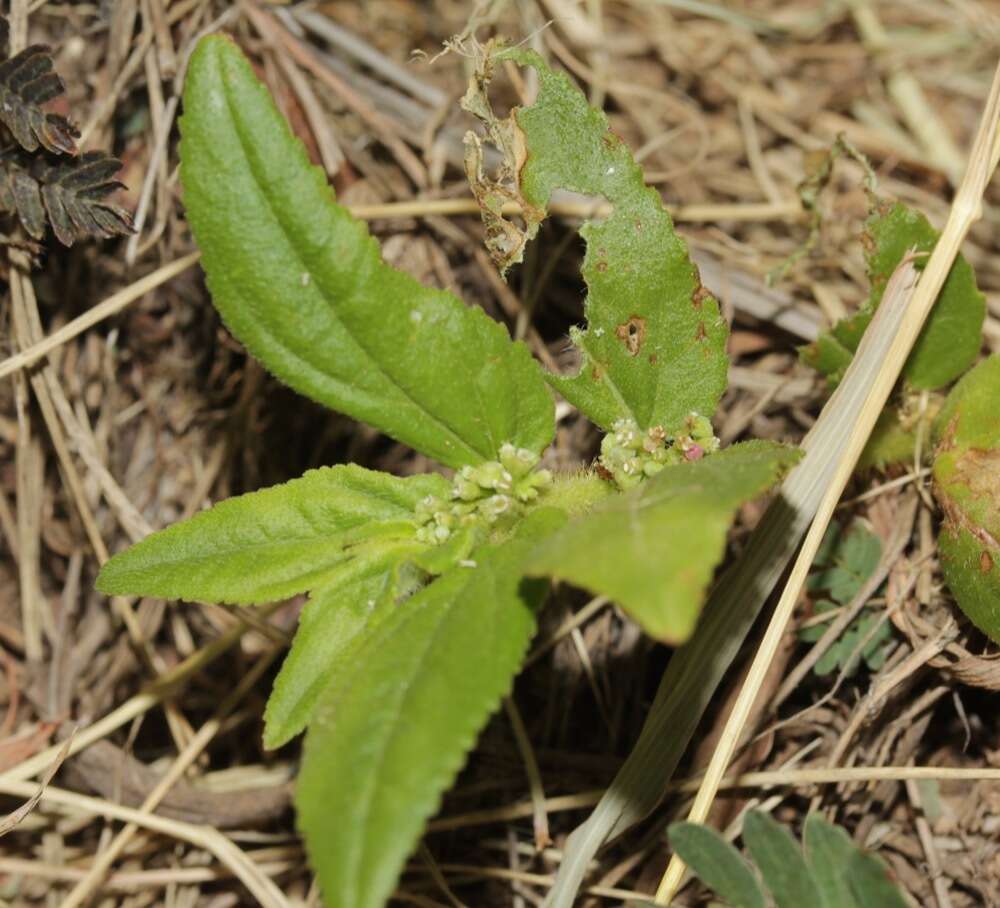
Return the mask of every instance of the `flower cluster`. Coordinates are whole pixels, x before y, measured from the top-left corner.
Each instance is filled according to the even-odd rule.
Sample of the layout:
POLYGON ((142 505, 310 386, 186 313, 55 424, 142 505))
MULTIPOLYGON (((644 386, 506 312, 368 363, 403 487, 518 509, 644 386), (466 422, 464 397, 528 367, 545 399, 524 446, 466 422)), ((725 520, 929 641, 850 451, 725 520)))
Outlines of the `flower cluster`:
POLYGON ((690 413, 677 435, 669 436, 661 426, 653 427, 643 432, 632 419, 619 419, 612 426, 613 431, 603 438, 599 463, 622 489, 628 489, 659 472, 667 465, 697 460, 719 448, 719 439, 715 437, 709 419, 696 413, 690 413))
POLYGON ((430 495, 417 504, 416 517, 420 525, 415 538, 422 542, 436 544, 447 541, 455 529, 466 526, 491 525, 504 515, 512 512, 538 496, 540 491, 552 483, 551 471, 535 469, 540 459, 539 455, 506 442, 499 451, 499 460, 461 468, 454 478, 450 497, 446 499, 430 495))

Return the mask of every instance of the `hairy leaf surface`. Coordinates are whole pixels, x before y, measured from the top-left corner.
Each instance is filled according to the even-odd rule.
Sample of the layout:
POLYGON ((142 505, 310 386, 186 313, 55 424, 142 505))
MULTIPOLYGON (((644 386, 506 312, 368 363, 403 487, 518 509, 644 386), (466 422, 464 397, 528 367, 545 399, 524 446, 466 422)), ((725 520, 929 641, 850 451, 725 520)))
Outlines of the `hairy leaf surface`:
MULTIPOLYGON (((564 74, 551 71, 536 53, 518 47, 495 52, 495 60, 511 60, 534 67, 539 77, 538 99, 531 106, 515 110, 516 131, 491 121, 487 100, 467 95, 465 104, 487 120, 492 135, 513 148, 517 159, 508 169, 518 180, 517 190, 528 216, 529 236, 557 188, 604 197, 614 208, 604 220, 586 222, 580 232, 588 244, 582 272, 588 287, 585 330, 574 329, 570 334, 582 360, 577 375, 548 377, 561 394, 607 432, 617 419, 632 418, 642 430, 659 425, 671 433, 691 411, 711 417, 726 385, 728 362, 725 352, 727 330, 715 299, 707 292, 656 191, 644 185, 642 173, 624 142, 610 130, 605 115, 589 106, 585 97, 564 74)), ((508 235, 495 228, 501 238, 500 262, 510 245, 508 235)), ((487 203, 484 213, 488 228, 497 222, 487 203)), ((488 197, 491 186, 476 193, 488 197)))
POLYGON ((699 878, 727 903, 735 908, 765 908, 765 898, 757 881, 749 866, 734 846, 712 829, 695 823, 683 822, 672 824, 669 829, 670 845, 699 878))
POLYGON ((313 591, 301 614, 298 627, 290 650, 275 681, 265 712, 264 745, 269 748, 279 747, 303 731, 310 720, 334 666, 350 657, 393 606, 399 589, 397 572, 400 565, 422 547, 409 542, 389 541, 366 547, 362 553, 344 564, 313 591))
POLYGON ((428 817, 436 810, 442 793, 454 777, 483 725, 509 688, 536 627, 534 613, 546 586, 519 580, 522 561, 538 537, 553 530, 563 519, 559 511, 535 511, 517 537, 499 546, 484 546, 472 554, 476 567, 457 566, 388 614, 350 659, 335 664, 308 731, 296 799, 300 826, 327 905, 331 908, 375 908, 384 904, 428 817))
POLYGON ((933 468, 935 494, 945 515, 939 538, 939 549, 944 577, 959 606, 974 624, 995 641, 1000 642, 1000 356, 993 355, 977 365, 952 390, 939 417, 940 439, 933 468))
POLYGON ((576 520, 539 547, 528 563, 530 573, 551 575, 615 599, 650 635, 672 643, 684 641, 694 629, 712 573, 723 555, 727 531, 738 506, 770 488, 799 457, 797 450, 770 443, 758 441, 736 445, 696 462, 670 466, 628 493, 613 497, 576 520))
POLYGON ((103 593, 132 594, 240 604, 264 603, 314 589, 351 554, 350 546, 371 540, 413 538, 413 508, 425 496, 447 494, 451 486, 442 476, 430 474, 403 479, 351 465, 309 470, 303 477, 267 489, 228 499, 184 522, 165 528, 111 559, 101 571, 96 585, 103 593))
POLYGON ((817 812, 809 813, 804 825, 803 846, 805 857, 820 894, 821 901, 819 908, 860 908, 851 891, 850 882, 847 871, 854 856, 859 850, 844 830, 823 820, 817 812))
POLYGON ((336 203, 322 172, 312 165, 243 55, 229 39, 216 36, 203 39, 194 53, 186 83, 181 152, 185 204, 215 304, 232 333, 274 374, 301 393, 375 427, 450 467, 494 459, 504 441, 539 453, 554 434, 553 403, 540 370, 523 344, 511 342, 505 328, 446 292, 427 288, 384 263, 367 228, 336 203))
POLYGON ((752 810, 744 817, 743 834, 745 844, 760 872, 777 908, 802 908, 821 904, 818 889, 806 863, 801 850, 788 830, 763 811, 752 810))
POLYGON ((874 855, 858 850, 852 856, 846 871, 846 875, 859 908, 911 908, 911 903, 904 898, 886 864, 874 855))
MULTIPOLYGON (((880 207, 869 219, 866 228, 866 253, 871 289, 870 298, 859 311, 838 323, 816 341, 800 350, 805 362, 827 376, 835 385, 842 378, 879 303, 893 271, 912 248, 922 254, 932 251, 939 235, 921 213, 911 210, 901 203, 880 207)), ((915 388, 932 390, 942 387, 959 376, 974 363, 980 349, 985 311, 985 299, 978 289, 972 269, 962 256, 958 256, 904 368, 903 375, 915 388)))

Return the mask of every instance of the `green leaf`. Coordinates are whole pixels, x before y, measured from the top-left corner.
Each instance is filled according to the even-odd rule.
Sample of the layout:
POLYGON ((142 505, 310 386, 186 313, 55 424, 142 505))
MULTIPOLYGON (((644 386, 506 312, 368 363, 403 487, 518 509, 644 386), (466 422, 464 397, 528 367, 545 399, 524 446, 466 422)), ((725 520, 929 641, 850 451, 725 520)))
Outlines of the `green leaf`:
POLYGON ((838 529, 835 543, 822 561, 818 556, 816 564, 824 565, 825 569, 813 573, 808 580, 808 588, 812 590, 827 590, 835 601, 842 605, 848 604, 858 592, 877 567, 881 556, 881 544, 878 538, 859 523, 855 523, 845 532, 838 529))
POLYGON ((398 569, 404 559, 423 548, 412 543, 381 543, 345 564, 312 593, 300 616, 299 625, 290 650, 275 681, 265 712, 264 746, 272 749, 282 746, 304 730, 328 681, 330 671, 338 662, 348 660, 393 606, 399 592, 398 569))
POLYGON ((535 629, 535 611, 546 586, 519 580, 522 562, 536 541, 562 524, 562 513, 538 510, 525 521, 518 536, 504 544, 483 546, 472 554, 476 567, 457 566, 385 616, 363 645, 331 668, 329 682, 309 727, 295 801, 309 854, 328 904, 367 908, 384 905, 428 818, 438 807, 442 793, 454 778, 487 719, 509 688, 535 629))
POLYGON ((415 528, 413 509, 424 496, 447 494, 451 486, 443 477, 431 474, 403 479, 351 465, 310 470, 302 477, 274 487, 226 500, 194 517, 156 533, 111 559, 103 568, 95 585, 103 592, 241 604, 270 602, 315 588, 351 554, 351 546, 367 540, 412 538, 415 528))
POLYGON ((859 908, 909 908, 909 905, 891 876, 889 870, 883 862, 875 856, 859 850, 852 857, 846 869, 846 874, 850 883, 850 887, 859 908))
POLYGON ((944 577, 959 606, 974 624, 995 641, 1000 642, 1000 474, 1000 358, 995 355, 983 361, 966 375, 951 392, 939 418, 941 440, 937 449, 933 470, 935 494, 945 513, 939 539, 939 550, 944 577))
MULTIPOLYGON (((585 310, 588 328, 570 333, 582 357, 576 376, 550 376, 550 381, 564 397, 607 432, 618 419, 631 419, 643 430, 659 425, 671 434, 692 411, 707 416, 713 414, 726 385, 728 362, 725 350, 727 329, 715 299, 707 292, 656 190, 644 185, 642 173, 624 142, 610 130, 605 115, 589 106, 584 96, 564 74, 551 71, 537 53, 523 48, 488 50, 484 67, 464 103, 485 119, 497 143, 508 146, 507 172, 518 180, 514 193, 528 214, 527 237, 533 234, 555 188, 604 197, 614 208, 604 219, 587 221, 580 232, 588 244, 582 272, 589 289, 585 310), (537 101, 514 113, 515 122, 496 123, 485 98, 475 93, 487 81, 494 61, 510 60, 535 68, 539 81, 537 101)), ((502 265, 510 263, 508 225, 498 223, 487 201, 483 216, 502 241, 502 265)), ((480 181, 478 198, 487 192, 480 181)))
MULTIPOLYGON (((805 362, 829 377, 832 384, 839 383, 881 299, 891 274, 911 248, 927 254, 933 249, 939 235, 923 215, 898 203, 882 204, 868 219, 864 241, 871 285, 871 297, 858 312, 840 322, 816 341, 800 351, 805 362)), ((962 256, 958 256, 903 370, 903 376, 913 386, 920 389, 938 389, 958 377, 976 361, 982 341, 982 327, 985 316, 985 299, 978 289, 972 269, 962 256)))
POLYGON ((606 500, 542 544, 529 561, 528 573, 551 575, 615 599, 650 635, 675 644, 687 638, 695 626, 713 570, 723 555, 727 531, 738 506, 770 488, 799 458, 797 450, 758 440, 734 446, 694 462, 668 466, 630 492, 606 500))
POLYGON ((860 908, 851 892, 847 870, 850 860, 860 851, 844 830, 823 820, 817 813, 810 813, 805 822, 803 841, 805 857, 820 894, 820 905, 816 908, 860 908))
POLYGON ((897 407, 889 407, 881 413, 858 461, 857 470, 861 472, 873 469, 881 471, 892 465, 901 464, 913 466, 917 436, 915 427, 903 426, 897 407))
POLYGON ((756 879, 747 863, 733 846, 712 829, 701 825, 687 822, 673 823, 669 828, 669 841, 674 850, 700 879, 718 895, 735 908, 765 908, 764 896, 756 879))
POLYGON ((210 36, 199 42, 186 77, 180 165, 185 205, 215 304, 229 329, 277 377, 310 398, 370 424, 443 463, 454 467, 494 459, 504 441, 540 453, 554 435, 553 402, 539 369, 524 344, 512 343, 505 328, 446 292, 427 288, 381 261, 378 245, 364 226, 337 204, 322 172, 313 166, 236 44, 223 36, 210 36))
POLYGON ((817 886, 797 844, 788 830, 768 815, 759 811, 749 811, 744 819, 743 832, 744 841, 763 877, 764 881, 778 908, 800 908, 821 904, 817 886))

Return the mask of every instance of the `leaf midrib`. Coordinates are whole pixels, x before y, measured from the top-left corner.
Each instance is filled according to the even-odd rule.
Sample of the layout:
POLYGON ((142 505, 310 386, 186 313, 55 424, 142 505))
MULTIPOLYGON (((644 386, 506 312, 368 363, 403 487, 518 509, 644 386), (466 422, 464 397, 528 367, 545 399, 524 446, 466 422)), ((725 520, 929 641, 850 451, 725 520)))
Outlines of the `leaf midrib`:
MULTIPOLYGON (((490 456, 475 449, 458 434, 456 429, 428 410, 392 375, 347 326, 325 292, 321 291, 331 316, 375 368, 404 399, 434 425, 452 444, 472 455, 473 462, 478 462, 490 456)), ((293 240, 284 222, 259 177, 258 170, 248 150, 249 146, 248 138, 244 132, 244 125, 237 115, 233 105, 233 100, 228 90, 228 80, 222 78, 222 93, 226 101, 226 107, 248 169, 262 199, 285 238, 289 247, 304 271, 313 278, 317 278, 315 271, 304 260, 297 245, 293 240)), ((292 355, 304 362, 312 371, 316 367, 303 360, 293 350, 292 355)), ((317 280, 317 286, 322 287, 323 281, 317 280)))

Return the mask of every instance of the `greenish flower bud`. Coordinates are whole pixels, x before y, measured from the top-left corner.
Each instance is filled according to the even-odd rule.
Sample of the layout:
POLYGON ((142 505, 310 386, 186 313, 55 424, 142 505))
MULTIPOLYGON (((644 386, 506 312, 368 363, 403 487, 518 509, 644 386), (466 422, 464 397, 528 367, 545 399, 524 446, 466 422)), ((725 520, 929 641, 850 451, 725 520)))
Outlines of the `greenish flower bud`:
POLYGON ((483 463, 471 468, 471 479, 483 490, 495 490, 504 480, 505 475, 510 480, 510 475, 499 462, 492 461, 483 463))
POLYGON ((453 485, 453 496, 464 501, 474 501, 483 495, 480 487, 474 482, 461 475, 455 477, 453 485))
POLYGON ((498 494, 484 500, 482 504, 482 513, 488 522, 493 522, 503 514, 510 510, 512 503, 511 499, 507 496, 502 494, 498 494))

